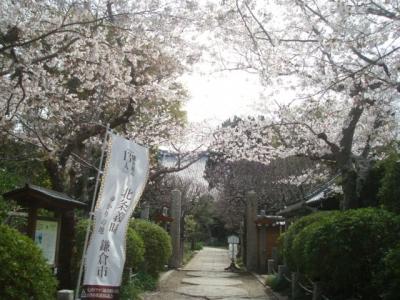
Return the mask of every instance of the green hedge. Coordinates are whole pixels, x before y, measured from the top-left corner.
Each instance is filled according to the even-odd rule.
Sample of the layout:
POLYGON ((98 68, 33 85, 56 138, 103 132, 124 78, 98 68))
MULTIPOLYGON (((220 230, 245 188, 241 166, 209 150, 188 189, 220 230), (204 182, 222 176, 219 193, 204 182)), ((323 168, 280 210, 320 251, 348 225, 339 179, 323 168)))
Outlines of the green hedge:
POLYGON ((56 294, 57 282, 52 273, 50 268, 43 257, 40 249, 36 246, 32 240, 13 229, 5 225, 0 225, 0 299, 16 300, 27 299, 43 300, 54 299, 56 294))
POLYGON ((357 297, 363 299, 379 299, 379 296, 385 288, 378 283, 376 277, 383 267, 383 259, 388 250, 393 247, 400 237, 400 231, 399 220, 397 216, 385 210, 368 208, 366 209, 349 210, 344 212, 332 212, 324 214, 313 214, 301 219, 289 228, 285 235, 284 248, 284 254, 292 270, 298 270, 306 275, 314 281, 321 281, 326 292, 332 299, 345 299, 349 297, 357 297))
POLYGON ((143 240, 139 234, 136 231, 129 227, 127 231, 126 244, 126 257, 125 268, 129 268, 138 269, 141 264, 143 263, 144 259, 145 249, 145 245, 143 240))
POLYGON ((157 225, 153 223, 143 220, 135 220, 131 221, 130 225, 142 238, 144 242, 145 247, 144 262, 143 266, 145 271, 154 276, 156 276, 159 272, 163 270, 165 265, 168 261, 172 253, 171 239, 168 234, 164 229, 157 225))
POLYGON ((280 243, 282 246, 282 250, 281 252, 284 258, 285 263, 291 270, 295 271, 299 270, 302 263, 298 258, 298 253, 293 252, 293 244, 296 237, 305 227, 315 222, 320 221, 323 217, 337 213, 338 212, 318 212, 301 218, 291 225, 288 230, 284 233, 282 239, 281 237, 280 243))
POLYGON ((385 287, 383 291, 383 299, 388 300, 398 300, 400 293, 400 242, 388 252, 384 259, 384 263, 383 270, 377 280, 379 285, 385 287))

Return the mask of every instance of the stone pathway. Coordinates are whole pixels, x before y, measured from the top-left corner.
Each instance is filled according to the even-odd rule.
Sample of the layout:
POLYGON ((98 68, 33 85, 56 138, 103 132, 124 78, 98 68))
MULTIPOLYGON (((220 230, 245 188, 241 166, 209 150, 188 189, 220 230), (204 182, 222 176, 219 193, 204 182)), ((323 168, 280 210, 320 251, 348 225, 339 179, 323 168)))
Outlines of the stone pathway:
POLYGON ((271 300, 275 298, 266 295, 265 287, 258 282, 251 274, 245 273, 231 273, 224 270, 230 263, 227 250, 217 248, 205 247, 203 250, 199 251, 191 261, 181 270, 175 271, 165 279, 161 281, 159 290, 151 293, 146 293, 142 298, 146 300, 175 300, 206 299, 253 300, 271 300))

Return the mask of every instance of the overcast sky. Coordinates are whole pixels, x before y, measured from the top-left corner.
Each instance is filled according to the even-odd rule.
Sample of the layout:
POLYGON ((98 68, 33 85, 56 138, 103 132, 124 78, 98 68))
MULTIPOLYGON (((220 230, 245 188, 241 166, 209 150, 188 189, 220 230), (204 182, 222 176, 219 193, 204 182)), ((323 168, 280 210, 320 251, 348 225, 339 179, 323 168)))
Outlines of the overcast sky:
POLYGON ((191 74, 185 75, 182 79, 188 89, 190 96, 189 100, 186 105, 186 109, 188 114, 188 119, 191 123, 206 120, 214 125, 218 125, 223 121, 235 115, 245 115, 254 114, 254 110, 253 103, 259 100, 262 88, 259 82, 258 75, 248 73, 240 71, 231 71, 222 73, 205 75, 199 74, 191 74))

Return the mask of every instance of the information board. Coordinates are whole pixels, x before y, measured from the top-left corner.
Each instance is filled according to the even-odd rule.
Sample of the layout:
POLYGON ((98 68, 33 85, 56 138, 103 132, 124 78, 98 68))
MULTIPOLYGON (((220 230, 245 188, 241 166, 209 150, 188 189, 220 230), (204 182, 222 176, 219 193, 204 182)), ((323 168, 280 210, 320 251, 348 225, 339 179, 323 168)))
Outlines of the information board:
POLYGON ((58 227, 59 225, 58 221, 42 220, 38 219, 36 225, 35 238, 35 242, 39 247, 42 251, 43 255, 47 261, 51 265, 55 265, 55 262, 57 246, 58 227))

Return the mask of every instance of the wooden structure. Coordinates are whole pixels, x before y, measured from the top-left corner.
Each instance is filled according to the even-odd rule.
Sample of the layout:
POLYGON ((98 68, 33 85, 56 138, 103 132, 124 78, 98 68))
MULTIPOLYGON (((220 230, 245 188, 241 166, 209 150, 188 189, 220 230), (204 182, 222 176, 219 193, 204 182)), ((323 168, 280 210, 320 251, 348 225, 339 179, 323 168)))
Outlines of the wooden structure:
POLYGON ((71 258, 73 254, 74 224, 74 208, 84 208, 86 204, 76 200, 62 193, 42 187, 30 184, 26 184, 24 187, 4 193, 3 198, 14 200, 23 207, 28 209, 28 222, 26 234, 34 240, 37 232, 38 214, 38 209, 45 209, 54 213, 54 217, 46 220, 53 220, 57 222, 58 234, 55 258, 52 264, 57 274, 61 289, 66 288, 72 288, 73 284, 71 281, 71 258))
POLYGON ((276 254, 276 249, 278 245, 278 239, 280 235, 284 230, 285 222, 282 216, 270 216, 265 214, 265 211, 261 210, 261 213, 256 218, 254 222, 257 228, 257 264, 258 268, 257 268, 260 273, 266 273, 267 269, 267 263, 268 259, 277 259, 276 254))
POLYGON ((338 175, 337 175, 304 197, 304 199, 295 202, 285 207, 281 210, 276 213, 288 219, 295 218, 306 215, 312 212, 320 210, 336 210, 340 209, 340 199, 342 194, 342 190, 336 183, 338 175))

